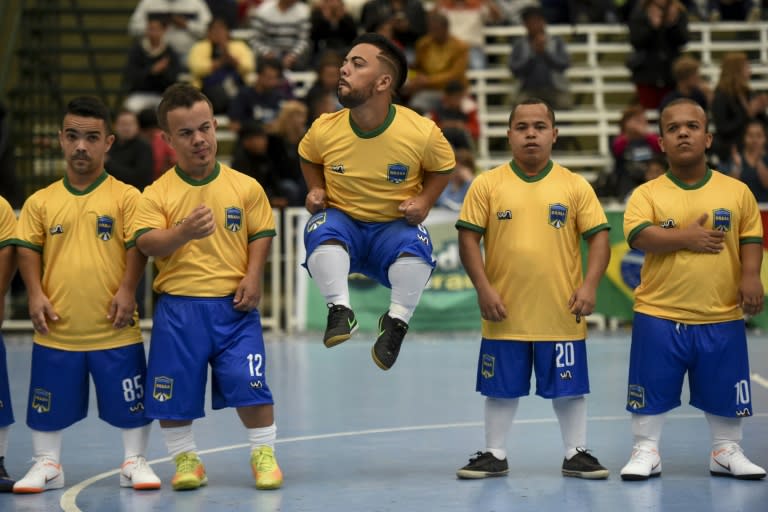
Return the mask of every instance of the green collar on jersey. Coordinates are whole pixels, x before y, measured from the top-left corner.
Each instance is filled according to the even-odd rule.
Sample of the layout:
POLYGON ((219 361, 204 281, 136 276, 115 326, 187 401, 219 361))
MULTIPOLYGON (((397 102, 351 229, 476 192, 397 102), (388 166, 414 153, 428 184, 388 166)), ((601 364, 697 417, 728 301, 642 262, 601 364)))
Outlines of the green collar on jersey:
POLYGON ((101 175, 92 183, 84 190, 79 190, 73 187, 68 179, 67 175, 65 174, 63 179, 63 183, 65 187, 68 191, 74 195, 87 195, 100 185, 104 181, 107 179, 108 175, 106 171, 103 169, 101 175))
POLYGON ((529 182, 535 182, 540 180, 546 177, 553 168, 553 162, 550 158, 545 167, 534 176, 529 176, 516 164, 514 160, 510 160, 509 164, 511 168, 515 173, 519 177, 524 181, 529 182))
POLYGON ((696 183, 692 184, 687 184, 680 180, 680 179, 673 175, 671 171, 667 171, 666 176, 674 183, 681 188, 685 190, 693 190, 698 189, 704 186, 711 178, 713 172, 711 168, 707 168, 707 170, 704 176, 701 180, 696 183))
POLYGON ((177 175, 184 181, 189 184, 193 186, 200 186, 205 185, 209 183, 215 179, 220 173, 220 164, 217 160, 213 172, 208 176, 200 180, 197 180, 186 174, 177 164, 174 169, 177 175))
POLYGON ((352 118, 350 109, 349 118, 350 125, 353 131, 359 138, 368 139, 376 137, 385 131, 392 123, 394 119, 396 111, 394 105, 390 104, 387 116, 382 125, 369 132, 364 131, 357 126, 352 118))

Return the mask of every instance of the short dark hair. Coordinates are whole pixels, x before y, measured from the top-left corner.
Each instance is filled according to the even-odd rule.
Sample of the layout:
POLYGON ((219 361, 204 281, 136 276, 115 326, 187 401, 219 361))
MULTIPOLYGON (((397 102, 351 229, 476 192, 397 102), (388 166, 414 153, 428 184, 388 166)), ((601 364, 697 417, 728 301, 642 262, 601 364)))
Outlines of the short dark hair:
POLYGON ((532 98, 527 98, 516 104, 513 107, 508 120, 508 127, 511 127, 512 121, 516 112, 517 108, 522 105, 534 105, 541 104, 545 106, 553 127, 555 126, 555 115, 554 111, 549 103, 541 98, 531 97, 532 98))
POLYGON ((520 13, 521 19, 524 22, 533 17, 538 17, 546 20, 543 9, 540 7, 535 5, 531 5, 522 9, 520 13))
POLYGON ((393 82, 396 86, 392 89, 396 92, 403 86, 406 80, 408 67, 405 55, 401 49, 388 38, 378 33, 368 32, 357 37, 352 43, 352 47, 362 44, 369 44, 378 48, 381 52, 379 59, 384 61, 392 67, 395 75, 393 82))
POLYGON ((178 108, 191 108, 195 104, 202 101, 206 102, 213 112, 212 104, 205 94, 195 87, 186 83, 177 83, 167 88, 163 94, 162 99, 157 109, 157 116, 158 124, 163 131, 168 131, 167 117, 169 112, 178 108))
POLYGON ((109 132, 111 125, 111 117, 109 109, 98 97, 92 96, 79 96, 72 99, 66 106, 65 115, 69 114, 81 117, 95 118, 103 120, 105 125, 106 131, 109 132))
POLYGON ((683 104, 689 104, 698 107, 703 111, 704 115, 704 131, 707 132, 709 131, 709 120, 707 112, 703 109, 699 103, 694 100, 690 98, 684 97, 675 99, 664 106, 659 113, 658 122, 659 134, 663 136, 664 132, 662 122, 663 111, 664 112, 670 107, 683 104))
POLYGON ((264 70, 269 69, 273 69, 277 70, 279 75, 282 75, 283 71, 283 67, 282 63, 279 59, 272 57, 262 57, 257 60, 256 69, 257 74, 261 74, 264 70))

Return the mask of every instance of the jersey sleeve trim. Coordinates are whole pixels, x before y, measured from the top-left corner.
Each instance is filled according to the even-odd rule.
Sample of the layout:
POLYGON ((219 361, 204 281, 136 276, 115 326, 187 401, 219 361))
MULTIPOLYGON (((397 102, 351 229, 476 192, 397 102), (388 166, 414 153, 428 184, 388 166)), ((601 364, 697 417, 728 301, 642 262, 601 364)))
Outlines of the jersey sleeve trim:
POLYGON ((306 163, 317 165, 323 165, 322 163, 314 162, 306 158, 301 155, 299 155, 301 161, 305 162, 306 163))
POLYGON ((589 230, 585 231, 582 235, 582 240, 586 240, 590 238, 595 234, 601 231, 606 230, 610 230, 610 225, 607 223, 603 223, 589 230))
POLYGON ((248 241, 249 243, 253 241, 261 238, 270 237, 275 237, 276 235, 276 230, 272 229, 273 230, 267 230, 258 232, 248 237, 248 241))
POLYGON ((632 229, 629 234, 627 238, 627 244, 631 247, 632 242, 640 232, 644 229, 653 225, 651 222, 644 222, 632 229))
POLYGON ((455 169, 455 167, 452 168, 444 170, 432 171, 428 171, 436 174, 448 174, 452 173, 455 169))
POLYGON ((18 239, 14 240, 15 245, 22 247, 41 253, 43 252, 43 246, 37 245, 23 240, 19 240, 18 239))
POLYGON ((481 234, 485 234, 485 228, 480 226, 475 225, 465 221, 460 220, 455 223, 456 229, 467 229, 481 234))
POLYGON ((746 237, 739 240, 740 245, 753 244, 761 244, 763 243, 763 239, 759 237, 746 237))
POLYGON ((154 229, 155 228, 142 228, 137 231, 134 236, 132 240, 134 244, 135 244, 139 237, 154 229))
POLYGON ((133 248, 136 244, 135 238, 125 242, 124 246, 126 250, 133 248))
POLYGON ((18 239, 14 238, 9 238, 0 242, 0 248, 3 248, 9 246, 21 245, 22 241, 18 239))

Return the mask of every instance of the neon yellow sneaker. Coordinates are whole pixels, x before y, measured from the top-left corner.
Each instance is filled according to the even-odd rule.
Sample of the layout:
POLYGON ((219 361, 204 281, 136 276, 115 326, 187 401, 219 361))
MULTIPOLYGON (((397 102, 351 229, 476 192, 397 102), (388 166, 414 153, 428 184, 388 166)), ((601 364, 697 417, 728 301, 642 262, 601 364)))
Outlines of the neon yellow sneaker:
POLYGON ((283 482, 283 476, 275 458, 273 448, 266 445, 252 451, 250 460, 252 470, 256 483, 257 489, 277 489, 281 487, 283 482))
POLYGON ((204 466, 196 453, 192 452, 183 452, 175 457, 176 471, 171 483, 174 490, 193 490, 205 485, 208 481, 204 466))

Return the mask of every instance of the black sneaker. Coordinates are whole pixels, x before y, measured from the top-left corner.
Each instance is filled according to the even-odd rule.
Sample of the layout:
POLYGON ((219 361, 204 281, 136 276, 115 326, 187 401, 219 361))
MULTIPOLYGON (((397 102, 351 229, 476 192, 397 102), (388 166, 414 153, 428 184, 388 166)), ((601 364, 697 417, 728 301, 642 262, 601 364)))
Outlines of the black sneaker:
POLYGON ((348 340, 358 327, 358 323, 352 310, 342 305, 328 304, 329 309, 326 330, 324 336, 324 343, 326 347, 330 348, 348 340))
POLYGON ((4 466, 4 457, 0 457, 0 492, 12 492, 15 481, 10 478, 4 466))
POLYGON ((375 363, 383 370, 389 370, 395 363, 399 353, 403 339, 407 332, 408 328, 408 324, 399 319, 392 318, 386 313, 380 317, 378 330, 379 336, 372 349, 372 357, 375 363))
POLYGON ((598 459, 592 455, 586 450, 577 448, 577 454, 570 459, 564 459, 562 467, 562 475, 572 477, 587 479, 607 479, 609 475, 609 471, 599 463, 598 459))
POLYGON ((470 459, 468 464, 457 471, 456 476, 461 479, 479 479, 489 477, 503 476, 509 473, 507 458, 501 460, 496 458, 492 453, 488 452, 483 453, 478 451, 473 458, 470 459))

